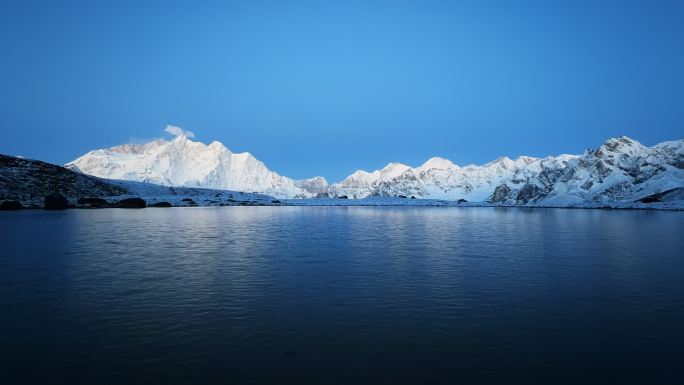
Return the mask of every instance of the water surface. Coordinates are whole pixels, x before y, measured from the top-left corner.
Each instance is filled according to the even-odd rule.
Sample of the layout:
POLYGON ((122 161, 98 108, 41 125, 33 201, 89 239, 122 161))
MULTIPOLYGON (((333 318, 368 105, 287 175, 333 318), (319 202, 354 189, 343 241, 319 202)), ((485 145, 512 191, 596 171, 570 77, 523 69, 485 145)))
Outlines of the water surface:
POLYGON ((322 384, 405 383, 678 383, 684 374, 684 212, 499 208, 279 207, 226 207, 129 210, 111 209, 56 212, 34 211, 0 213, 0 383, 217 383, 318 383, 322 384))

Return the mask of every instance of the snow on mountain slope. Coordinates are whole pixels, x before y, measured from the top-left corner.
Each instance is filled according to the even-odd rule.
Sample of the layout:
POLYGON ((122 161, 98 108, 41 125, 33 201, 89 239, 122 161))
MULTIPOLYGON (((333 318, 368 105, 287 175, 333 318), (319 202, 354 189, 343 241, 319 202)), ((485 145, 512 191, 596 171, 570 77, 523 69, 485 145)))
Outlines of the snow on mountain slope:
POLYGON ((325 178, 320 176, 315 177, 307 179, 297 180, 295 182, 296 186, 312 194, 319 194, 325 192, 329 184, 325 178))
POLYGON ((347 196, 351 198, 362 198, 373 194, 373 187, 379 183, 391 181, 399 177, 405 172, 411 169, 410 167, 400 163, 390 163, 381 170, 377 170, 370 173, 362 170, 358 170, 341 182, 329 186, 328 193, 334 196, 347 196))
POLYGON ((564 155, 544 158, 520 157, 514 160, 504 157, 480 166, 472 165, 460 167, 443 158, 432 158, 421 166, 414 168, 402 165, 397 167, 392 164, 381 170, 371 172, 357 171, 341 182, 329 186, 328 193, 332 197, 345 195, 351 198, 361 198, 377 196, 401 196, 437 199, 464 199, 475 202, 485 201, 498 204, 571 206, 594 205, 604 203, 633 201, 648 195, 674 188, 684 187, 684 140, 664 142, 649 148, 625 136, 607 140, 599 149, 586 151, 583 155, 564 155))
POLYGON ((684 140, 666 141, 649 148, 627 137, 609 139, 597 149, 591 149, 580 155, 563 155, 538 158, 523 156, 513 159, 502 157, 483 165, 458 166, 447 159, 436 157, 415 168, 399 163, 391 163, 382 169, 371 172, 360 170, 355 172, 341 182, 329 185, 324 178, 318 177, 296 181, 273 172, 249 153, 234 154, 216 140, 208 145, 190 140, 181 134, 172 141, 158 140, 141 145, 128 144, 90 152, 66 165, 70 169, 103 178, 147 182, 168 186, 209 188, 262 193, 281 198, 336 197, 360 198, 373 197, 410 197, 443 200, 455 200, 464 199, 471 202, 487 202, 495 204, 539 206, 594 206, 619 202, 630 202, 668 190, 684 187, 684 140))
POLYGON ((105 149, 91 151, 66 165, 67 168, 103 178, 145 182, 168 186, 197 187, 261 193, 283 198, 310 197, 311 193, 297 186, 295 181, 269 170, 264 164, 249 153, 233 153, 219 142, 215 141, 208 145, 190 140, 184 135, 180 135, 171 141, 160 139, 144 144, 126 144, 105 149))
POLYGON ((419 167, 413 168, 403 165, 399 168, 394 166, 389 173, 387 169, 396 164, 391 164, 381 170, 370 173, 363 171, 358 171, 339 183, 329 186, 329 195, 334 196, 346 195, 351 198, 363 198, 369 196, 414 196, 418 198, 445 199, 465 199, 471 201, 484 201, 492 192, 496 186, 504 181, 516 179, 533 172, 538 172, 540 159, 523 157, 513 160, 506 157, 502 157, 496 160, 481 166, 472 165, 460 167, 443 158, 432 158, 419 167))

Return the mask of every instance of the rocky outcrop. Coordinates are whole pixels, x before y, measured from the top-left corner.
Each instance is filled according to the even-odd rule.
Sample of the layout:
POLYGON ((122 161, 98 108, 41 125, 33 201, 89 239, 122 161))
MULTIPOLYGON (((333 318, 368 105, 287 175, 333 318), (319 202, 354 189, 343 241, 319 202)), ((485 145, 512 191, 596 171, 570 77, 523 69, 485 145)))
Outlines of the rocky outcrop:
POLYGON ((197 204, 193 199, 189 198, 183 198, 185 199, 181 199, 181 204, 187 206, 192 207, 196 207, 197 205, 197 204))
POLYGON ((511 189, 506 184, 502 184, 504 185, 497 186, 488 201, 492 203, 503 203, 507 201, 508 200, 511 189))
POLYGON ((69 204, 67 198, 60 194, 48 194, 44 199, 44 209, 49 210, 66 210, 69 204))
POLYGON ((0 155, 0 197, 20 201, 25 206, 43 207, 45 197, 54 193, 60 194, 65 197, 73 198, 87 196, 116 196, 126 194, 126 189, 95 177, 76 173, 63 167, 35 160, 0 155))
POLYGON ((637 202, 646 203, 657 203, 670 201, 675 200, 684 200, 684 188, 674 188, 646 196, 641 198, 637 200, 637 202))
POLYGON ((0 211, 8 211, 19 210, 23 208, 23 206, 19 201, 15 200, 0 200, 0 211))
POLYGON ((111 207, 111 204, 102 198, 94 197, 81 197, 83 198, 78 198, 77 203, 80 206, 92 208, 104 208, 111 207))
POLYGON ((540 198, 542 196, 541 193, 542 190, 537 186, 529 183, 524 185, 522 189, 519 190, 516 196, 516 204, 523 205, 540 198))
POLYGON ((149 205, 148 207, 165 208, 173 207, 171 203, 164 201, 160 202, 156 202, 149 205))
POLYGON ((140 198, 128 198, 126 199, 121 200, 117 203, 116 207, 121 208, 130 208, 135 209, 140 208, 144 208, 147 206, 145 200, 144 200, 140 198))

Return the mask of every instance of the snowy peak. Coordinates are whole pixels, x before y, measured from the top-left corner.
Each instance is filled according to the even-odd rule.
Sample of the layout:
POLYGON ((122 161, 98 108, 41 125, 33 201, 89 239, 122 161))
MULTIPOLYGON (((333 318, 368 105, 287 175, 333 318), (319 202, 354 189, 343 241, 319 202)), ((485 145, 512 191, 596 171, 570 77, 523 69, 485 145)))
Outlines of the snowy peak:
POLYGON ((409 166, 399 163, 390 163, 379 171, 380 178, 384 180, 394 178, 400 175, 411 168, 409 166))
POLYGON ((684 141, 680 140, 661 143, 652 147, 647 147, 635 140, 624 136, 607 140, 598 149, 586 151, 583 155, 563 155, 540 158, 521 156, 514 160, 504 156, 482 165, 470 165, 460 168, 445 158, 431 158, 422 165, 415 168, 404 166, 396 172, 390 167, 370 173, 363 171, 357 171, 341 182, 329 186, 327 195, 360 198, 370 196, 399 196, 456 200, 461 199, 478 202, 483 201, 504 204, 596 205, 602 202, 628 201, 670 189, 684 187, 684 141))
POLYGON ((318 176, 316 177, 307 179, 297 180, 295 182, 296 186, 312 194, 317 194, 324 193, 329 185, 328 181, 324 177, 318 176))
POLYGON ((443 169, 458 168, 455 164, 449 160, 441 157, 433 157, 428 160, 422 165, 419 168, 423 170, 436 169, 443 169))
POLYGON ((608 139, 594 154, 599 157, 606 155, 609 156, 621 155, 632 156, 644 156, 649 149, 637 141, 622 135, 621 137, 608 139))
POLYGON ((152 183, 169 186, 184 187, 198 187, 262 193, 284 198, 304 197, 313 196, 310 192, 298 186, 294 180, 282 176, 268 169, 264 164, 249 153, 233 153, 220 142, 214 141, 208 145, 191 140, 185 135, 178 135, 171 141, 160 139, 144 144, 126 144, 105 149, 91 151, 66 165, 83 173, 109 179, 117 179, 152 183))
POLYGON ((277 174, 248 152, 234 153, 216 140, 208 144, 191 140, 187 135, 179 135, 170 141, 160 139, 144 144, 128 144, 92 151, 65 165, 72 170, 104 178, 146 182, 175 187, 200 187, 247 192, 256 192, 283 198, 303 198, 319 196, 362 198, 372 196, 398 196, 455 200, 464 199, 474 202, 486 201, 497 204, 526 205, 600 205, 606 202, 627 202, 667 190, 684 188, 684 140, 667 141, 649 148, 626 136, 609 139, 597 148, 587 150, 581 155, 563 155, 538 158, 523 156, 513 159, 504 156, 482 165, 471 165, 460 167, 444 157, 432 157, 416 168, 400 163, 390 163, 381 169, 370 172, 359 169, 338 183, 330 184, 323 177, 295 180, 277 174))

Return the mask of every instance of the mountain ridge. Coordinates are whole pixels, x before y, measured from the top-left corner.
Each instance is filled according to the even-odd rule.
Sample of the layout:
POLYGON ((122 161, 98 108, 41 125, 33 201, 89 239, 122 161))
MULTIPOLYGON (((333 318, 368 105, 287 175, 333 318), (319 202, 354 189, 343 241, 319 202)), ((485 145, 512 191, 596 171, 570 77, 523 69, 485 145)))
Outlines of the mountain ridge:
POLYGON ((127 144, 91 151, 64 166, 87 174, 109 179, 117 179, 151 183, 169 186, 211 188, 227 190, 263 193, 277 197, 310 197, 312 194, 297 186, 295 180, 280 175, 268 169, 265 164, 248 152, 234 153, 218 141, 213 141, 209 145, 191 140, 185 135, 180 135, 170 141, 160 139, 144 144, 127 144))
POLYGON ((329 197, 363 198, 370 196, 410 196, 418 198, 445 199, 520 205, 533 204, 573 205, 636 199, 665 189, 684 187, 684 140, 679 140, 663 142, 648 148, 635 140, 624 136, 606 140, 598 149, 588 149, 581 155, 571 155, 565 154, 540 158, 521 156, 513 160, 507 157, 501 157, 482 165, 470 165, 462 167, 442 162, 443 167, 424 167, 428 162, 418 167, 406 169, 398 175, 385 176, 386 168, 369 172, 356 172, 344 180, 331 185, 328 190, 329 197), (374 175, 376 179, 359 182, 355 175, 374 175))
POLYGON ((339 182, 330 184, 323 177, 295 180, 276 173, 249 153, 233 153, 220 142, 214 141, 207 145, 181 135, 170 141, 160 139, 144 144, 129 144, 91 151, 66 165, 74 170, 104 178, 140 181, 172 186, 213 188, 261 193, 283 198, 301 198, 324 197, 339 198, 394 197, 402 196, 429 199, 461 200, 518 205, 541 204, 565 205, 597 204, 604 202, 633 200, 673 188, 684 187, 684 140, 667 141, 648 147, 626 136, 608 139, 599 148, 586 150, 582 155, 563 154, 541 158, 522 156, 513 159, 503 156, 484 164, 460 166, 445 158, 434 156, 415 168, 393 161, 383 168, 372 171, 358 170, 339 182))

